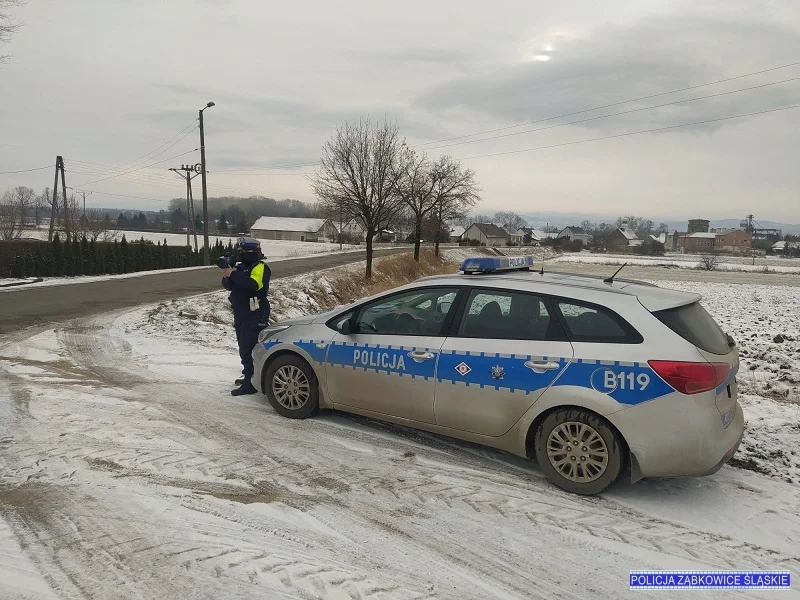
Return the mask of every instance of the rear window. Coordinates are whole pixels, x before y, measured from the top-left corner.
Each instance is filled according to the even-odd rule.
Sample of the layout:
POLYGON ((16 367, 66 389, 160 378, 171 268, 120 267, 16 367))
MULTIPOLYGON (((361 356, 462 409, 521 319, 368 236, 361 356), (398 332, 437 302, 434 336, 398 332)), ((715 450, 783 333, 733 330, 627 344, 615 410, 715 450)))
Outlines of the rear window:
POLYGON ((712 354, 725 355, 731 351, 727 336, 703 307, 698 302, 672 309, 653 312, 655 316, 668 327, 683 338, 697 347, 712 354))
POLYGON ((568 333, 570 341, 593 343, 636 344, 642 343, 643 338, 634 328, 618 315, 606 308, 591 304, 575 301, 557 300, 557 305, 568 333))

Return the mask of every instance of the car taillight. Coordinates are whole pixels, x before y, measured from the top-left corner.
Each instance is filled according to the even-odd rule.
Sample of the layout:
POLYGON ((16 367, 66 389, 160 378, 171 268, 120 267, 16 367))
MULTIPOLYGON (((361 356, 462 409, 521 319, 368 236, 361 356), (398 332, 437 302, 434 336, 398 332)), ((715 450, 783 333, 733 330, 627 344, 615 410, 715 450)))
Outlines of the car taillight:
POLYGON ((730 372, 730 364, 722 363, 663 361, 649 361, 650 367, 665 381, 676 390, 684 394, 690 395, 713 390, 726 381, 730 372))

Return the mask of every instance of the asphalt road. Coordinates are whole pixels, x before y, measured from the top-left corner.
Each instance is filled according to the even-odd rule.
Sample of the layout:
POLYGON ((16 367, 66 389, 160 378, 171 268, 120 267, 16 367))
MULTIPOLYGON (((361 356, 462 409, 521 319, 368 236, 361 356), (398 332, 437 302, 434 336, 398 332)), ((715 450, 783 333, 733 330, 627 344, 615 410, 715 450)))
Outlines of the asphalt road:
MULTIPOLYGON (((38 325, 101 313, 123 307, 155 302, 212 291, 221 290, 219 268, 213 266, 207 268, 165 273, 161 272, 144 273, 136 277, 112 279, 100 281, 49 286, 20 287, 0 293, 0 336, 29 326, 38 325)), ((273 279, 290 276, 364 260, 365 253, 332 254, 310 258, 269 261, 273 279)), ((408 248, 375 249, 375 257, 407 252, 408 248)))

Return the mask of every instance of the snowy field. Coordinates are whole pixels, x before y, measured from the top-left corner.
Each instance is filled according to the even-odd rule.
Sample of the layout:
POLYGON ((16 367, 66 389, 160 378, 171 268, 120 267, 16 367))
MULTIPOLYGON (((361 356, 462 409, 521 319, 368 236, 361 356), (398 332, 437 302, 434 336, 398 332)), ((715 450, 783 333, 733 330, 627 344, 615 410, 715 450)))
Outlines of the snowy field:
MULTIPOLYGON (((647 256, 608 254, 595 254, 588 252, 562 254, 554 258, 552 262, 561 263, 578 263, 600 265, 620 265, 624 264, 651 267, 695 269, 703 269, 701 262, 704 256, 700 255, 668 253, 664 256, 647 256)), ((775 257, 756 257, 754 265, 751 257, 719 255, 716 270, 723 271, 750 272, 800 273, 800 259, 775 257)))
MULTIPOLYGON (((270 240, 260 240, 264 254, 269 258, 296 257, 335 251, 339 251, 339 244, 333 244, 326 242, 309 242, 270 240)), ((169 246, 186 246, 186 234, 154 232, 124 231, 114 231, 116 239, 121 240, 124 233, 127 242, 134 242, 143 238, 154 243, 162 242, 166 239, 169 246)), ((40 229, 26 231, 22 237, 47 240, 49 231, 40 229)), ((208 244, 213 245, 220 241, 224 246, 229 243, 236 244, 238 237, 216 236, 211 235, 208 244)), ((198 235, 198 247, 202 248, 203 244, 202 235, 198 235)), ((344 249, 357 249, 359 246, 344 245, 344 249)), ((194 239, 192 235, 191 244, 194 247, 194 239)))
MULTIPOLYGON (((231 398, 228 392, 239 369, 224 293, 217 293, 70 322, 63 327, 16 333, 0 342, 0 598, 126 598, 477 599, 569 599, 630 597, 628 574, 631 569, 771 569, 792 571, 795 588, 780 598, 798 598, 800 531, 800 407, 797 379, 800 356, 799 290, 790 287, 669 282, 668 286, 703 292, 706 306, 730 331, 742 347, 742 398, 748 428, 738 463, 706 478, 649 481, 619 485, 600 498, 580 498, 549 486, 536 466, 501 452, 342 414, 323 414, 306 422, 283 419, 260 397, 231 398)), ((327 272, 276 281, 272 302, 278 318, 317 310, 309 287, 330 285, 327 272)), ((771 593, 718 591, 701 597, 769 598, 771 593)), ((669 598, 669 592, 642 592, 641 597, 669 598)))

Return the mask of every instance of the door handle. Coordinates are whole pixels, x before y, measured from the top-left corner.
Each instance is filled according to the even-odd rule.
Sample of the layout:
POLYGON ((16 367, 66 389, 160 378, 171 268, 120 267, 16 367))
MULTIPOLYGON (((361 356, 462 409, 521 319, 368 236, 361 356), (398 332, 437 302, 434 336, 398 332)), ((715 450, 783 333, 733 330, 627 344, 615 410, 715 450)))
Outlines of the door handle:
POLYGON ((412 351, 407 354, 411 359, 417 362, 422 362, 426 360, 434 359, 434 354, 430 352, 426 351, 412 351))
POLYGON ((547 371, 555 370, 561 368, 561 364, 559 362, 551 361, 537 361, 529 360, 524 363, 524 366, 532 370, 537 373, 543 373, 547 371))

